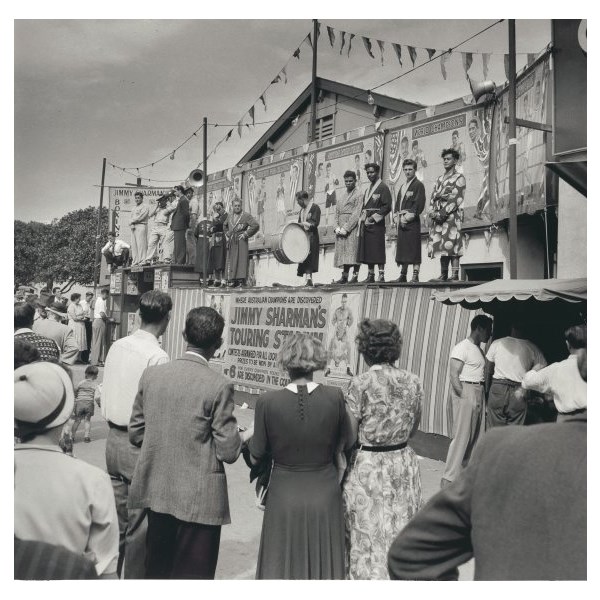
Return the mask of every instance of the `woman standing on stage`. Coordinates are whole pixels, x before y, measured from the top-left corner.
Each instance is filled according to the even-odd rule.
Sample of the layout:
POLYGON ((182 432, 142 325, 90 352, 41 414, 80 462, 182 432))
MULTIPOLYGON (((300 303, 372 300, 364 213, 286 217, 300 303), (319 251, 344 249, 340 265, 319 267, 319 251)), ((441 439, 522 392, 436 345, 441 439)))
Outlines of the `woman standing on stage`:
POLYGON ((212 235, 210 242, 210 259, 211 269, 209 273, 214 274, 214 284, 216 288, 223 284, 223 273, 226 263, 226 245, 224 233, 224 225, 228 218, 228 214, 225 210, 222 202, 218 201, 213 205, 213 211, 212 226, 210 230, 212 235))
POLYGON ((305 261, 298 265, 297 276, 305 276, 306 286, 313 286, 312 275, 318 271, 319 263, 319 235, 318 228, 321 216, 321 211, 319 206, 314 203, 313 199, 309 199, 308 193, 302 190, 296 193, 296 199, 301 208, 298 219, 298 223, 303 226, 309 237, 309 253, 305 261))
POLYGON ((326 352, 320 340, 305 333, 296 333, 289 336, 284 343, 279 355, 280 366, 288 372, 291 383, 281 390, 266 393, 259 398, 256 407, 253 437, 249 443, 250 461, 255 464, 269 457, 274 460, 266 500, 256 574, 256 579, 345 579, 344 551, 344 527, 342 495, 335 458, 348 434, 348 420, 342 391, 338 388, 313 383, 313 372, 324 368, 326 364, 326 352))
POLYGON ((400 354, 402 339, 396 323, 380 319, 372 320, 366 319, 360 323, 357 338, 358 349, 369 367, 368 371, 352 379, 346 400, 351 432, 349 443, 359 440, 351 459, 343 492, 346 515, 346 543, 348 579, 388 579, 387 553, 394 539, 420 508, 422 504, 421 478, 417 456, 407 444, 409 437, 416 432, 420 419, 423 394, 422 384, 417 376, 394 366, 400 354))

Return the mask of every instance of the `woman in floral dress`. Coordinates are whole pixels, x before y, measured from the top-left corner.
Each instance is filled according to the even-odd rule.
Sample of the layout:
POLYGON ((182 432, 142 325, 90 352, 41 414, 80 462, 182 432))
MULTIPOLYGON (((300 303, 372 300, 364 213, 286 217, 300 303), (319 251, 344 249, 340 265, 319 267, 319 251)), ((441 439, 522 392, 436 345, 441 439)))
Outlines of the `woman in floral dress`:
POLYGON ((392 366, 400 354, 402 340, 397 326, 390 321, 366 319, 359 324, 358 349, 371 369, 352 379, 346 401, 353 434, 358 441, 358 446, 351 459, 343 491, 346 522, 346 543, 348 579, 388 579, 387 553, 394 539, 422 505, 422 495, 419 465, 416 453, 406 444, 409 437, 416 431, 420 418, 423 392, 421 382, 416 375, 392 366))
POLYGON ((430 220, 429 236, 427 242, 427 250, 429 258, 434 258, 436 251, 440 255, 441 274, 438 281, 448 281, 448 271, 450 260, 452 264, 451 280, 459 280, 459 264, 460 258, 463 254, 463 240, 462 227, 464 216, 463 205, 466 186, 465 176, 457 170, 456 166, 460 156, 456 149, 450 148, 441 152, 445 173, 438 178, 433 188, 428 216, 430 220))

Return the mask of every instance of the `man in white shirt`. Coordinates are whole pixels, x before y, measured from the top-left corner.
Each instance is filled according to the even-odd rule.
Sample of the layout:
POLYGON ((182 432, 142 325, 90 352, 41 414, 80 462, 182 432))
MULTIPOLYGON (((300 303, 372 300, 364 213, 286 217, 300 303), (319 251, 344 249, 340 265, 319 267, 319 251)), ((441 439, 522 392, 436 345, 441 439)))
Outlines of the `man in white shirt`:
POLYGON ((485 356, 481 348, 490 338, 492 330, 492 319, 484 315, 476 315, 471 322, 471 331, 470 336, 453 347, 450 358, 450 374, 453 422, 452 441, 448 451, 444 473, 440 485, 444 487, 454 481, 469 462, 472 452, 484 430, 485 417, 484 402, 484 382, 485 356))
POLYGON ((147 367, 169 362, 169 356, 159 346, 158 339, 167 328, 173 303, 169 295, 155 289, 142 295, 139 303, 140 327, 136 332, 113 343, 107 355, 101 394, 101 411, 109 426, 109 432, 106 444, 106 461, 113 488, 119 521, 120 545, 118 572, 121 577, 122 570, 126 579, 144 578, 145 545, 147 524, 145 511, 141 509, 127 509, 129 490, 140 449, 129 443, 128 427, 141 376, 147 367))
POLYGON ((513 322, 510 335, 493 341, 486 355, 486 388, 489 389, 487 413, 487 429, 498 426, 515 425, 524 425, 527 411, 527 404, 524 392, 521 387, 521 383, 526 372, 530 370, 537 371, 548 365, 540 349, 532 342, 524 338, 523 327, 520 323, 513 322))
POLYGON ((559 414, 558 421, 564 420, 569 416, 580 413, 587 410, 587 382, 582 379, 577 365, 578 355, 582 349, 587 349, 587 325, 579 325, 568 328, 565 332, 566 344, 570 354, 567 359, 550 365, 538 371, 533 370, 526 373, 523 378, 522 385, 524 389, 552 395, 554 403, 559 414))
POLYGON ((117 266, 127 266, 130 254, 130 245, 122 240, 117 238, 114 232, 110 231, 108 235, 108 241, 102 249, 102 253, 105 257, 110 272, 112 273, 117 266))
POLYGON ((93 292, 89 291, 85 293, 85 300, 81 300, 80 304, 84 310, 85 321, 84 322, 86 333, 87 352, 84 355, 82 352, 82 358, 84 362, 88 362, 89 358, 89 353, 91 349, 92 334, 93 306, 93 292))
POLYGON ((105 342, 106 324, 109 320, 107 302, 109 295, 109 290, 105 288, 101 290, 101 296, 95 301, 93 313, 92 332, 92 343, 90 360, 90 364, 96 366, 104 366, 105 342))

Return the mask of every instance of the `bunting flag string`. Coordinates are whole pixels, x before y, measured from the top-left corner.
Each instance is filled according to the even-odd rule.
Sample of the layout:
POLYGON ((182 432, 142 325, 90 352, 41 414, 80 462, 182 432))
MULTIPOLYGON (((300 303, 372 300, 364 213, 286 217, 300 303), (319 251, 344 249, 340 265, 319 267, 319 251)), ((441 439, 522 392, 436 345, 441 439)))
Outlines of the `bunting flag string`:
POLYGON ((363 43, 370 57, 374 59, 375 57, 373 53, 372 52, 371 42, 369 38, 362 36, 363 43))
POLYGON ((462 60, 463 66, 465 73, 465 75, 468 79, 468 72, 471 66, 473 61, 473 57, 472 53, 468 52, 462 52, 462 60))
POLYGON ((488 53, 484 53, 480 56, 482 56, 482 68, 484 77, 484 81, 488 79, 489 67, 490 54, 488 53))
POLYGON ((380 40, 377 40, 378 45, 380 50, 381 58, 381 65, 384 66, 384 42, 380 40))
POLYGON ((431 60, 437 51, 436 49, 428 48, 426 49, 428 56, 428 58, 431 60))

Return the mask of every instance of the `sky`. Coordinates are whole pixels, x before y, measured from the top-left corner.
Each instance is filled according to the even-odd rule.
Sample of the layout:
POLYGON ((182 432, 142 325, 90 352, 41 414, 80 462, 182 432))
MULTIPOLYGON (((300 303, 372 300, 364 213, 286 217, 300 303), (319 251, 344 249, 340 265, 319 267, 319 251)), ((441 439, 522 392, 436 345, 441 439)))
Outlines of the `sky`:
MULTIPOLYGON (((202 161, 202 135, 198 134, 170 158, 157 163, 199 128, 205 115, 210 123, 230 126, 208 128, 209 152, 255 104, 256 122, 276 120, 310 82, 312 57, 309 45, 301 42, 312 29, 311 19, 181 20, 33 20, 14 20, 14 190, 28 189, 33 181, 42 183, 43 193, 15 194, 14 219, 49 222, 65 213, 99 203, 102 160, 105 156, 109 164, 130 168, 132 175, 108 165, 105 184, 119 186, 136 181, 137 168, 155 161, 154 167, 139 169, 144 184, 171 186, 182 181, 202 161), (267 112, 257 99, 287 62, 288 84, 279 83, 266 90, 267 112), (300 61, 291 55, 300 46, 300 61)), ((379 85, 408 71, 410 62, 404 46, 403 69, 399 66, 389 41, 421 48, 448 49, 494 23, 497 19, 465 20, 349 20, 323 19, 318 46, 318 75, 384 94, 430 105, 470 94, 458 52, 449 60, 447 81, 441 77, 439 59, 384 86, 379 85), (338 31, 356 32, 350 57, 339 54, 339 32, 332 49, 326 34, 326 24, 338 31), (358 33, 373 40, 375 59, 369 57, 358 33), (386 41, 382 67, 376 39, 386 41)), ((456 51, 492 52, 489 77, 499 84, 505 80, 502 54, 508 51, 508 26, 506 20, 464 44, 456 51)), ((209 158, 208 173, 234 166, 270 125, 266 124, 244 129, 241 140, 237 132, 209 158)), ((550 41, 550 20, 517 20, 517 67, 524 66, 527 53, 540 53, 550 41)), ((483 79, 480 56, 475 55, 469 75, 475 79, 483 79)), ((417 65, 428 58, 424 50, 418 50, 417 65)))

